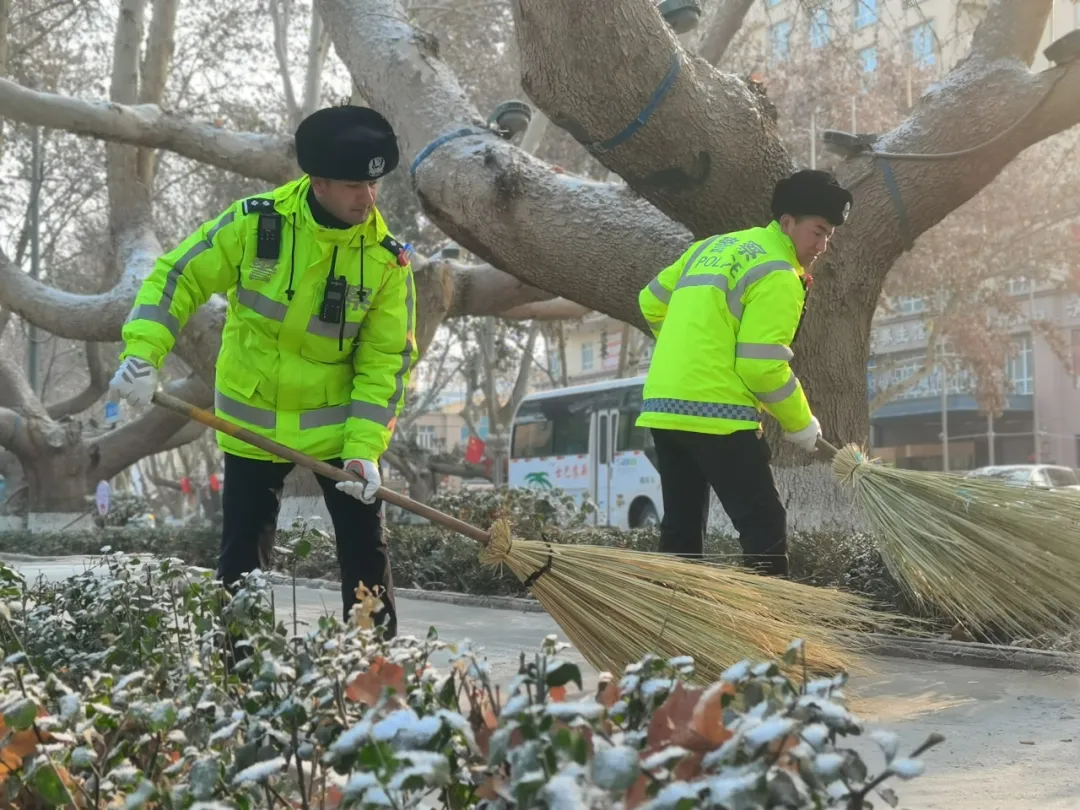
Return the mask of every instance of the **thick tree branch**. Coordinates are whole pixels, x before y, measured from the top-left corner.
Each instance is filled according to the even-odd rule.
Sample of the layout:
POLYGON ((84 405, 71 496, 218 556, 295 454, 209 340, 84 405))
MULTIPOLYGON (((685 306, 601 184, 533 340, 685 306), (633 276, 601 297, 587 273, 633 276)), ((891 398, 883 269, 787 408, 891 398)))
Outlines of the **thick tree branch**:
MULTIPOLYGON (((485 260, 530 285, 573 299, 591 308, 645 325, 637 312, 638 285, 679 256, 687 246, 690 234, 624 186, 592 182, 552 171, 551 167, 489 133, 450 138, 428 152, 415 170, 414 186, 425 212, 451 238, 485 260), (613 290, 605 275, 590 270, 611 264, 610 244, 621 244, 618 269, 628 282, 613 290)), ((391 119, 398 134, 405 171, 431 142, 467 127, 483 128, 484 121, 448 68, 437 57, 433 37, 412 27, 397 0, 319 0, 317 6, 339 53, 364 96, 391 119)))
POLYGON ((0 117, 111 141, 144 147, 165 149, 188 158, 249 177, 258 178, 277 184, 298 176, 292 138, 267 134, 234 132, 166 112, 155 104, 129 106, 32 91, 6 79, 0 79, 0 117))
MULTIPOLYGON (((162 408, 153 408, 138 419, 104 435, 92 442, 92 451, 98 458, 96 473, 100 478, 109 479, 147 455, 161 451, 177 432, 188 426, 189 419, 162 408)), ((212 406, 213 396, 211 389, 196 378, 190 377, 169 384, 164 388, 168 393, 197 406, 205 408, 212 406)))
POLYGON ((766 218, 773 184, 794 167, 780 139, 769 103, 737 77, 719 72, 702 59, 687 55, 650 0, 599 0, 585 5, 575 0, 515 0, 512 5, 522 63, 522 86, 553 122, 586 146, 605 167, 621 176, 627 184, 669 216, 686 225, 697 237, 758 225, 766 218), (630 129, 666 80, 670 85, 644 125, 630 129), (626 138, 602 150, 595 147, 616 138, 626 138), (611 81, 596 82, 596 76, 611 76, 611 81))
MULTIPOLYGON (((178 0, 154 0, 147 47, 141 70, 138 101, 142 104, 153 104, 159 106, 163 104, 175 48, 175 28, 178 0)), ((147 188, 152 188, 155 173, 156 155, 153 149, 140 149, 138 160, 139 178, 147 188)))
POLYGON ((45 410, 39 399, 30 386, 26 376, 20 368, 11 357, 0 354, 0 406, 17 409, 25 414, 40 418, 48 419, 45 410))
POLYGON ((106 365, 101 348, 98 344, 87 342, 85 346, 86 357, 89 374, 89 381, 85 389, 71 398, 49 405, 46 409, 49 417, 56 421, 65 417, 81 413, 91 406, 107 391, 111 373, 110 367, 106 365))
POLYGON ((742 26, 746 16, 754 4, 756 0, 719 0, 719 6, 711 16, 711 23, 705 33, 697 50, 701 57, 714 66, 718 66, 728 48, 742 26))
POLYGON ((456 317, 470 315, 501 315, 504 309, 550 298, 550 294, 524 283, 513 276, 489 265, 471 265, 447 259, 436 259, 440 272, 449 273, 451 297, 447 310, 447 317, 456 317))
POLYGON ((206 426, 195 422, 189 422, 173 434, 160 448, 157 452, 167 452, 187 445, 199 439, 207 430, 206 426))
POLYGON ((1054 0, 998 0, 989 6, 984 17, 973 36, 971 46, 971 57, 989 61, 1000 59, 1016 59, 1028 66, 1032 65, 1054 4, 1054 0))
POLYGON ((313 7, 311 17, 309 36, 308 55, 304 87, 304 99, 301 117, 306 117, 312 114, 317 108, 320 100, 322 85, 322 76, 330 45, 330 37, 317 10, 313 7))
POLYGON ((289 64, 288 43, 289 13, 289 4, 285 3, 284 8, 279 0, 270 0, 269 7, 273 25, 274 47, 285 98, 287 112, 294 128, 300 121, 301 111, 294 91, 289 64))
MULTIPOLYGON (((106 147, 107 180, 109 203, 109 219, 112 232, 117 234, 132 222, 147 219, 150 208, 147 187, 140 181, 138 167, 138 150, 130 146, 117 143, 108 143, 106 147)), ((120 105, 132 105, 138 101, 139 87, 139 56, 144 24, 145 0, 121 0, 113 46, 113 59, 110 92, 110 101, 120 105)), ((118 267, 104 279, 106 288, 110 288, 122 269, 118 267)))
POLYGON ((513 307, 500 313, 500 317, 513 320, 539 320, 544 321, 574 319, 582 318, 590 312, 589 308, 563 298, 556 298, 550 300, 538 301, 513 307))
POLYGON ((26 419, 16 410, 0 406, 0 448, 8 449, 18 460, 31 453, 33 449, 26 419))

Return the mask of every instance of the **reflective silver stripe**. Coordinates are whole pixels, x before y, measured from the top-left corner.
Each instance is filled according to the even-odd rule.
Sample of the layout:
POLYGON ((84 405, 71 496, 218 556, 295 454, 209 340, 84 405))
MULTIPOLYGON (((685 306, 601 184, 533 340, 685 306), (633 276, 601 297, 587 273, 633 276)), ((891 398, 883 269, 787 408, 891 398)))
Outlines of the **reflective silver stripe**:
POLYGON ((179 322, 177 318, 168 312, 167 307, 147 304, 143 304, 135 307, 128 316, 127 322, 142 319, 157 323, 166 327, 174 338, 179 334, 179 322))
POLYGON ((769 392, 758 393, 754 391, 754 396, 762 403, 774 404, 782 401, 793 394, 797 389, 798 381, 793 372, 787 382, 779 388, 769 392))
POLYGON ((644 399, 641 412, 645 412, 744 421, 759 421, 759 413, 757 409, 750 406, 736 405, 667 398, 644 399))
MULTIPOLYGON (((723 235, 719 234, 709 238, 702 243, 689 258, 683 266, 682 272, 680 278, 685 277, 688 271, 699 257, 704 252, 718 239, 723 235)), ((676 290, 680 286, 677 283, 676 290)))
POLYGON ((729 281, 727 277, 721 274, 711 274, 700 274, 683 276, 677 284, 677 289, 688 287, 699 287, 701 286, 714 287, 727 293, 729 281))
POLYGON ((371 403, 354 400, 348 404, 317 409, 303 412, 300 417, 300 427, 303 430, 344 424, 349 417, 369 419, 385 427, 390 423, 393 413, 385 406, 381 406, 371 403))
POLYGON ((781 344, 745 343, 737 343, 735 354, 737 358, 764 360, 790 361, 794 355, 790 348, 781 344))
POLYGON ((300 429, 303 430, 344 424, 349 414, 349 404, 305 411, 300 414, 300 429))
POLYGON ((234 218, 233 212, 229 211, 208 231, 206 237, 189 248, 175 264, 168 274, 164 286, 160 305, 167 309, 171 307, 172 300, 181 275, 188 264, 201 253, 212 248, 214 238, 221 229, 231 223, 234 218))
POLYGON ((659 277, 655 277, 648 285, 649 290, 659 301, 665 305, 669 303, 673 290, 669 290, 660 282, 659 277))
POLYGON ((662 329, 663 321, 661 320, 652 320, 646 319, 647 324, 654 333, 658 332, 662 329))
POLYGON ((239 303, 251 309, 255 312, 265 317, 278 322, 284 321, 288 309, 287 305, 273 300, 268 297, 254 291, 238 286, 236 296, 239 303))
POLYGON ((411 367, 415 324, 414 323, 414 287, 411 272, 406 278, 406 335, 405 344, 401 357, 401 367, 395 376, 395 389, 388 401, 387 408, 391 415, 390 422, 392 422, 404 393, 404 378, 411 367))
POLYGON ((358 333, 360 328, 360 324, 353 322, 345 322, 343 333, 341 323, 327 323, 322 321, 316 316, 312 316, 309 322, 306 330, 309 334, 336 339, 341 335, 345 341, 352 341, 358 333))
POLYGON ((355 418, 366 419, 377 423, 387 428, 394 417, 394 411, 390 407, 357 400, 352 400, 349 410, 349 416, 355 418))
POLYGON ((222 413, 235 419, 263 428, 274 429, 276 424, 276 415, 274 411, 258 408, 238 401, 224 394, 219 390, 215 390, 215 407, 222 413))
POLYGON ((687 287, 713 287, 725 293, 728 310, 737 319, 741 320, 744 310, 741 298, 749 286, 773 272, 794 270, 789 262, 777 260, 763 263, 752 268, 729 289, 730 281, 727 275, 711 273, 707 274, 684 275, 676 285, 676 289, 687 287))
POLYGON ((741 320, 743 313, 743 305, 741 298, 748 287, 771 273, 781 271, 793 271, 791 263, 781 260, 776 260, 762 263, 751 268, 739 279, 731 290, 727 292, 727 303, 729 311, 736 319, 741 320))

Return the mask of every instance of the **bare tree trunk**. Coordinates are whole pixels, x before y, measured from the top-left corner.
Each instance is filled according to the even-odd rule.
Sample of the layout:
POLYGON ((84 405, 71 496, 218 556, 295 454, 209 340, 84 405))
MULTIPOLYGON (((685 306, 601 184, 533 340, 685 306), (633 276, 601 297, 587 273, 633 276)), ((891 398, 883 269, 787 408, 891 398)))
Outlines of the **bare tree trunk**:
MULTIPOLYGON (((175 28, 178 0, 154 0, 148 43, 142 66, 139 93, 139 104, 162 105, 170 73, 175 46, 175 28)), ((152 189, 156 170, 156 154, 154 150, 142 148, 138 153, 138 178, 148 189, 152 189)))

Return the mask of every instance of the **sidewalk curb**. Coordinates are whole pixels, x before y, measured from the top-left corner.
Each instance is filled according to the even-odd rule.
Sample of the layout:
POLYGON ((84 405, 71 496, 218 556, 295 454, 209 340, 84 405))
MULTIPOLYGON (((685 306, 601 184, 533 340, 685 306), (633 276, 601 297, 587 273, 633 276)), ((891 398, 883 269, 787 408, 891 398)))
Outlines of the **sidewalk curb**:
MULTIPOLYGON (((432 591, 417 589, 394 587, 394 593, 396 597, 426 601, 430 601, 467 607, 475 607, 532 613, 547 613, 537 600, 532 599, 491 595, 473 595, 447 591, 432 591)), ((299 587, 340 591, 341 585, 338 580, 319 579, 298 577, 294 580, 299 587)), ((280 585, 289 585, 294 581, 291 576, 277 572, 271 572, 266 576, 270 581, 280 585)))
MULTIPOLYGON (((1080 656, 1056 651, 1000 646, 974 642, 957 642, 940 639, 913 638, 884 634, 870 634, 862 638, 861 645, 868 654, 974 667, 1069 673, 1080 672, 1080 656)), ((403 598, 446 603, 460 606, 506 610, 531 613, 547 613, 540 603, 532 599, 501 596, 477 596, 453 592, 395 588, 395 595, 403 598)), ((336 580, 299 578, 295 580, 298 586, 339 591, 340 583, 336 580)), ((273 571, 268 578, 278 584, 291 584, 292 578, 287 575, 273 571)))
MULTIPOLYGON (((1001 646, 975 642, 957 642, 943 639, 913 638, 883 634, 869 634, 860 638, 858 644, 867 654, 921 661, 977 667, 1034 671, 1050 673, 1080 673, 1080 656, 1057 651, 1001 646)), ((530 613, 547 613, 537 600, 531 599, 491 595, 479 596, 446 591, 434 591, 406 588, 395 588, 395 595, 404 598, 470 607, 530 613)), ((295 582, 299 587, 340 592, 340 582, 336 580, 296 577, 295 582)), ((47 557, 6 552, 1 557, 13 562, 54 562, 73 557, 60 555, 47 557)), ((278 572, 266 572, 266 578, 276 586, 290 586, 294 581, 291 576, 278 572)), ((198 574, 213 573, 208 569, 188 565, 188 569, 198 574)))

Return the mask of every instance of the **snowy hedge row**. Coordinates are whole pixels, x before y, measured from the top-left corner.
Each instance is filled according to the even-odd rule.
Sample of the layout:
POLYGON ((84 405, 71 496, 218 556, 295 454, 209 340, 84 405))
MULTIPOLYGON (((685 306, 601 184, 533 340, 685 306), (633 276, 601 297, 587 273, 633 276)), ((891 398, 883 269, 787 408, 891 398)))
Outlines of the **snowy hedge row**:
MULTIPOLYGON (((577 666, 559 657, 564 647, 549 637, 508 684, 495 684, 483 659, 440 640, 434 627, 425 639, 401 638, 385 644, 370 627, 370 598, 349 627, 328 616, 312 627, 274 624, 266 581, 256 575, 230 602, 208 581, 171 559, 151 571, 131 557, 106 557, 107 571, 89 572, 60 583, 28 585, 11 569, 0 567, 0 631, 5 657, 0 673, 0 804, 29 810, 40 807, 279 808, 413 807, 562 808, 866 808, 897 804, 887 780, 917 776, 924 768, 919 756, 940 737, 905 755, 890 731, 872 733, 883 754, 877 775, 845 741, 864 727, 843 705, 844 676, 790 680, 777 663, 736 663, 711 687, 692 687, 693 661, 648 659, 586 685, 577 666), (219 651, 226 632, 247 655, 229 672, 219 651)), ((800 647, 796 641, 784 658, 784 672, 799 671, 800 647)))

